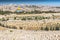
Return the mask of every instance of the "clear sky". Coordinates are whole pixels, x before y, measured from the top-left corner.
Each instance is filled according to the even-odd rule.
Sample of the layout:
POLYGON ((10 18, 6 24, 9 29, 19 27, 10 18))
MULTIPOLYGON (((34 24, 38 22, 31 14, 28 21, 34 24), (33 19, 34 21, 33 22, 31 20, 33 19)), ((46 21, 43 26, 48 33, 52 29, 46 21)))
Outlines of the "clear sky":
POLYGON ((0 0, 0 4, 7 4, 11 3, 18 4, 31 4, 36 5, 34 4, 39 5, 47 5, 56 6, 60 6, 60 0, 0 0))

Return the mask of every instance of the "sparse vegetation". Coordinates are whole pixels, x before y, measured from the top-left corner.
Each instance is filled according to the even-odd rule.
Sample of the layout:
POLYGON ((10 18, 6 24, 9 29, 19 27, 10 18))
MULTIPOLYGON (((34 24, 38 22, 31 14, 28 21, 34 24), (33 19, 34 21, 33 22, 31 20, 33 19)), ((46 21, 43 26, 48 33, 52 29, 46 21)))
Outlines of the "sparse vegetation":
MULTIPOLYGON (((28 21, 25 22, 25 21, 20 21, 16 23, 13 22, 13 25, 12 26, 9 26, 9 24, 3 24, 4 22, 0 23, 0 26, 2 26, 2 27, 11 28, 11 29, 18 29, 19 28, 19 29, 23 29, 23 28, 25 29, 26 26, 28 28, 29 27, 31 29, 32 26, 32 30, 35 30, 35 29, 33 29, 34 28, 37 26, 37 27, 40 27, 40 29, 38 28, 37 30, 45 30, 45 31, 49 31, 50 30, 50 31, 60 30, 60 23, 58 22, 58 23, 54 23, 54 22, 53 23, 47 23, 45 22, 45 23, 43 23, 43 25, 40 26, 40 23, 36 21, 35 22, 32 21, 32 22, 31 21, 30 22, 28 21), (17 25, 17 23, 20 25, 17 25), (44 27, 43 25, 45 25, 44 27), (22 26, 25 26, 25 27, 22 26), (28 23, 30 23, 28 24, 28 23), (20 26, 20 27, 19 26, 20 26), (30 26, 31 26, 31 27, 30 26)), ((12 22, 10 23, 10 25, 12 24, 12 22)), ((7 23, 7 22, 6 22, 7 23)))
POLYGON ((9 11, 1 11, 0 9, 0 14, 2 15, 7 14, 11 14, 13 12, 9 11))
POLYGON ((25 20, 27 19, 23 17, 21 20, 25 20))
POLYGON ((10 30, 10 32, 13 32, 13 30, 10 30))
POLYGON ((18 27, 21 29, 23 29, 23 27, 18 27))
POLYGON ((45 27, 45 29, 44 30, 48 31, 49 29, 49 27, 45 27))
POLYGON ((13 26, 12 29, 17 29, 17 27, 13 26))
MULTIPOLYGON (((0 21, 2 21, 3 23, 0 23, 0 26, 2 26, 2 27, 6 27, 6 28, 18 29, 19 28, 19 29, 22 29, 25 28, 23 26, 25 26, 25 27, 29 27, 31 29, 30 26, 32 27, 41 27, 40 29, 38 28, 37 30, 46 30, 46 31, 49 31, 49 30, 54 31, 54 30, 60 30, 60 23, 59 22, 57 24, 54 24, 54 22, 53 23, 50 23, 50 24, 47 21, 49 21, 49 19, 51 19, 52 16, 52 19, 54 19, 53 22, 56 18, 54 14, 53 15, 51 14, 51 17, 50 16, 48 16, 49 14, 46 17, 45 14, 41 14, 40 16, 38 13, 43 13, 36 10, 35 10, 35 12, 32 11, 32 12, 25 12, 25 13, 24 12, 20 12, 24 14, 27 13, 28 15, 25 15, 25 16, 23 15, 23 16, 19 16, 16 14, 16 16, 10 16, 8 15, 9 17, 8 17, 5 15, 6 17, 1 18, 0 21), (10 17, 11 17, 12 20, 17 20, 18 21, 18 19, 21 20, 19 23, 18 22, 13 23, 13 26, 10 26, 7 22, 8 20, 10 20, 10 17), (43 21, 43 23, 45 26, 42 25, 40 26, 41 23, 39 22, 38 21, 42 20, 43 21), (4 24, 5 21, 7 23, 7 25, 6 24, 4 24), (37 13, 36 16, 35 13, 37 13), (33 14, 33 15, 30 15, 30 14, 33 14), (45 18, 47 21, 45 21, 45 18), (36 20, 38 20, 37 22, 36 20), (19 26, 21 26, 20 28, 19 26), (34 20, 32 21, 32 20, 34 20), (53 24, 51 25, 51 24, 53 24), (37 14, 38 14, 38 15, 37 14), (22 21, 23 20, 23 21, 22 21), (31 20, 31 21, 30 21, 31 20), (17 23, 18 23, 18 24, 17 23), (49 25, 48 25, 49 24, 49 25), (23 25, 23 26, 22 26, 23 25), (48 26, 47 25, 48 25, 48 26), (18 28, 17 27, 18 27, 18 28)), ((47 12, 48 13, 52 11, 47 12)), ((10 14, 11 12, 9 12, 10 14)), ((46 13, 45 11, 44 13, 46 13)), ((34 28, 32 28, 34 30, 34 28)), ((12 23, 9 23, 12 24, 12 23)), ((1 11, 2 12, 2 11, 1 11)), ((7 13, 8 13, 8 12, 7 13)))

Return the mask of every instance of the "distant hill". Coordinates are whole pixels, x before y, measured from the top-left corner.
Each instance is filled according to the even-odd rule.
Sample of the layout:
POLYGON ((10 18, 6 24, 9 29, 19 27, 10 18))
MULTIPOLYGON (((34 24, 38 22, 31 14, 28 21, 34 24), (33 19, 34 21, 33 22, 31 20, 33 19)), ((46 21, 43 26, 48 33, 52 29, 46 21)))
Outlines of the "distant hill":
POLYGON ((22 10, 26 12, 30 12, 33 11, 37 10, 35 11, 41 11, 39 12, 43 11, 41 12, 45 11, 44 12, 50 11, 48 12, 60 12, 60 7, 56 6, 48 6, 36 5, 31 5, 19 4, 21 5, 13 4, 8 4, 10 5, 5 5, 1 6, 3 5, 0 6, 0 10, 6 11, 10 11, 15 12, 20 5, 21 9, 22 10))

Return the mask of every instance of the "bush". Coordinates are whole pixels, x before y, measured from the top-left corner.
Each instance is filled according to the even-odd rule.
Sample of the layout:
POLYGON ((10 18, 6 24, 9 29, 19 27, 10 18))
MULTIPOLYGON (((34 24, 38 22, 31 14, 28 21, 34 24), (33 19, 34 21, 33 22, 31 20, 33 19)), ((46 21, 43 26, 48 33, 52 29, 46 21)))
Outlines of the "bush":
POLYGON ((44 30, 48 31, 49 29, 47 26, 44 30))
POLYGON ((38 17, 36 15, 35 20, 38 20, 38 17))
POLYGON ((16 17, 14 17, 14 20, 16 20, 16 17))
POLYGON ((59 27, 56 27, 56 30, 59 30, 59 27))
POLYGON ((2 25, 0 22, 0 27, 2 25))
POLYGON ((25 20, 27 19, 23 17, 21 20, 25 20))
POLYGON ((5 27, 3 23, 1 26, 4 27, 5 27))
POLYGON ((27 20, 32 20, 32 18, 27 18, 27 20))
POLYGON ((5 19, 8 20, 9 20, 9 18, 5 19))
POLYGON ((13 30, 10 30, 10 32, 13 32, 13 30))
POLYGON ((53 27, 50 27, 50 30, 53 30, 53 27))
POLYGON ((5 18, 2 18, 2 21, 6 21, 5 18))
POLYGON ((41 27, 41 30, 43 30, 43 27, 41 27))
POLYGON ((18 27, 21 29, 23 29, 23 27, 18 27))
POLYGON ((14 26, 11 28, 16 29, 18 28, 14 26))

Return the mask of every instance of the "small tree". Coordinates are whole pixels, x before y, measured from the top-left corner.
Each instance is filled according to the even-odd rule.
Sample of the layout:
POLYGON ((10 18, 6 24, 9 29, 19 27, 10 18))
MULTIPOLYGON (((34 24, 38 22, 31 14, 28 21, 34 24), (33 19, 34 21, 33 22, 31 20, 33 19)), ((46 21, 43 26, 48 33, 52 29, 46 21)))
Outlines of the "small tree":
POLYGON ((36 15, 35 20, 37 20, 37 16, 36 15))
POLYGON ((23 29, 23 27, 18 27, 21 29, 23 29))
POLYGON ((49 29, 50 28, 46 27, 45 30, 48 31, 49 29))
POLYGON ((43 27, 41 27, 41 30, 43 30, 43 27))
POLYGON ((14 17, 14 20, 16 20, 16 17, 14 17))
POLYGON ((14 26, 11 28, 16 29, 18 28, 14 26))
POLYGON ((32 18, 27 18, 28 20, 32 20, 32 18))
POLYGON ((55 19, 55 15, 52 15, 53 19, 55 19))
POLYGON ((6 21, 5 18, 2 18, 2 21, 6 21))
POLYGON ((9 20, 9 18, 5 19, 8 20, 9 20))
POLYGON ((51 28, 50 26, 50 30, 53 30, 52 26, 51 28))
POLYGON ((59 30, 59 27, 56 27, 56 30, 59 30))
POLYGON ((1 27, 1 22, 0 25, 1 27))
POLYGON ((25 20, 27 19, 23 17, 21 20, 25 20))
POLYGON ((10 30, 10 32, 13 32, 13 30, 10 30))
POLYGON ((5 27, 4 24, 1 24, 2 27, 5 27))

